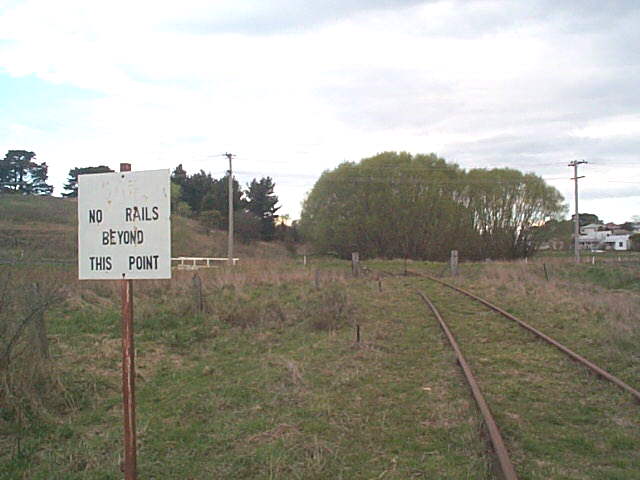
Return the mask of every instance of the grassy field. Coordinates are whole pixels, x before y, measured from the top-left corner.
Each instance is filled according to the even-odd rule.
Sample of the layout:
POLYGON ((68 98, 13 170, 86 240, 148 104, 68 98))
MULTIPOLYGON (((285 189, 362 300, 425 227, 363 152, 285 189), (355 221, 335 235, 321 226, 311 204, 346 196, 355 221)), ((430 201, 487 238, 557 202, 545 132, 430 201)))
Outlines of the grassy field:
MULTIPOLYGON (((77 256, 77 201, 73 199, 5 194, 0 194, 0 262, 75 263, 77 256)), ((225 257, 227 249, 227 236, 226 232, 216 230, 208 231, 196 220, 172 214, 172 256, 225 257)), ((291 254, 280 244, 264 242, 254 242, 249 245, 236 242, 235 254, 243 258, 286 258, 291 254)))
MULTIPOLYGON (((380 291, 376 273, 353 280, 345 262, 317 260, 306 268, 290 261, 250 262, 231 272, 221 269, 201 271, 206 309, 198 312, 191 272, 178 272, 171 281, 135 282, 139 472, 141 479, 255 478, 260 479, 409 479, 496 479, 493 458, 476 409, 454 359, 436 323, 414 292, 417 288, 428 294, 450 323, 496 415, 521 479, 640 479, 640 407, 618 389, 590 375, 552 349, 457 294, 416 276, 382 277, 380 291), (355 325, 361 326, 362 342, 355 343, 355 325)), ((47 384, 5 398, 0 425, 0 479, 121 479, 120 337, 118 292, 111 282, 76 282, 72 271, 61 268, 37 272, 15 269, 13 279, 40 277, 64 286, 64 300, 46 313, 52 360, 46 363, 47 384)), ((564 267, 554 264, 549 282, 538 264, 463 264, 455 281, 500 304, 638 388, 640 329, 640 297, 625 268, 615 282, 589 272, 595 266, 564 267)), ((369 268, 402 272, 403 262, 369 262, 369 268)), ((443 265, 411 262, 409 271, 443 272, 443 265)))

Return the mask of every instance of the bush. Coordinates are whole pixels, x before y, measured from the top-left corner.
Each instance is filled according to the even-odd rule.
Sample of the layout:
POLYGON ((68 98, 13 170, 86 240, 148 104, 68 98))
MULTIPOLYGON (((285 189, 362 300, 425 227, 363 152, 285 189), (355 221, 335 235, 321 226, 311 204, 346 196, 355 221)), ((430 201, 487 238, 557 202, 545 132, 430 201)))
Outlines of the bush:
POLYGON ((261 220, 252 213, 240 210, 235 212, 234 225, 235 234, 240 241, 244 243, 248 243, 251 241, 261 239, 261 220))
POLYGON ((198 221, 208 230, 219 229, 223 228, 224 219, 221 214, 218 210, 206 210, 201 212, 198 216, 198 221))
POLYGON ((49 349, 45 321, 45 313, 51 308, 62 301, 63 297, 59 286, 60 282, 43 280, 42 284, 29 282, 27 278, 18 278, 17 272, 12 272, 0 277, 0 381, 2 385, 0 389, 0 404, 6 407, 5 420, 17 420, 23 423, 30 413, 37 413, 47 401, 53 400, 51 393, 59 386, 53 378, 49 356, 49 349))
POLYGON ((307 300, 304 309, 305 316, 314 330, 335 331, 348 324, 354 312, 354 309, 343 286, 336 284, 331 284, 325 288, 314 292, 307 300))
POLYGON ((287 323, 288 317, 279 299, 269 294, 252 296, 245 294, 236 292, 236 290, 224 288, 221 295, 218 295, 215 301, 216 304, 214 308, 221 320, 231 326, 245 328, 261 325, 265 326, 281 326, 287 323))

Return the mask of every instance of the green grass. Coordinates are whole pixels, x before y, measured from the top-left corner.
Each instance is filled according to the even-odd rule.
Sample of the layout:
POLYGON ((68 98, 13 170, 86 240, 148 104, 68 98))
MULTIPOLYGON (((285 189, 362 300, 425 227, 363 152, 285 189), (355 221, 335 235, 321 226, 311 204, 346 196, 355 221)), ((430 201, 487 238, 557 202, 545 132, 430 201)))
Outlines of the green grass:
POLYGON ((512 322, 471 303, 463 298, 453 304, 450 293, 426 281, 423 288, 432 296, 463 348, 501 428, 517 469, 522 475, 532 479, 565 478, 636 478, 640 472, 639 436, 637 430, 640 412, 628 394, 590 374, 582 367, 572 362, 560 352, 536 339, 512 322), (621 444, 628 448, 616 448, 621 444))
MULTIPOLYGON (((52 263, 65 261, 73 263, 77 257, 77 200, 45 196, 29 196, 9 194, 0 194, 0 261, 26 263, 52 263)), ((227 249, 227 233, 219 230, 208 231, 196 220, 172 214, 172 256, 225 257, 227 249)), ((249 257, 260 258, 286 258, 291 255, 282 244, 277 242, 254 242, 248 245, 237 242, 235 250, 237 256, 243 260, 249 257)))
POLYGON ((0 219, 17 224, 29 224, 34 222, 47 223, 55 222, 56 224, 73 225, 77 224, 77 204, 76 200, 45 196, 5 194, 0 194, 0 219))
MULTIPOLYGON (((139 470, 141 478, 373 478, 488 478, 488 464, 477 418, 447 349, 441 344, 427 346, 438 330, 424 322, 423 312, 413 297, 407 298, 400 282, 389 283, 381 294, 370 281, 356 281, 339 287, 348 290, 353 302, 353 320, 362 319, 363 344, 355 345, 352 324, 333 332, 313 330, 306 302, 318 294, 311 282, 284 283, 278 286, 255 285, 233 293, 226 289, 213 291, 206 297, 210 311, 202 315, 185 314, 175 317, 184 304, 172 305, 167 298, 155 311, 143 309, 137 321, 138 383, 139 470), (234 295, 262 306, 246 311, 260 316, 247 328, 234 327, 222 320, 226 311, 218 306, 221 300, 228 304, 234 295), (282 301, 285 320, 275 320, 266 310, 274 297, 282 301)), ((120 447, 118 314, 115 309, 99 315, 71 310, 52 322, 57 361, 78 381, 70 386, 74 395, 86 394, 74 412, 55 422, 24 433, 20 456, 11 437, 4 438, 3 460, 7 468, 4 478, 120 478, 117 469, 120 447)))
POLYGON ((636 267, 628 267, 615 264, 611 265, 580 265, 571 273, 574 278, 579 276, 583 280, 608 289, 617 289, 640 290, 640 268, 636 267))
MULTIPOLYGON (((348 262, 316 258, 306 270, 299 265, 248 266, 234 274, 217 271, 202 273, 206 296, 204 313, 195 312, 190 274, 179 275, 171 282, 136 282, 136 313, 137 385, 140 479, 254 478, 259 479, 495 479, 493 459, 476 408, 452 354, 433 318, 413 291, 420 288, 432 298, 449 323, 479 379, 522 479, 591 478, 631 479, 640 476, 640 409, 623 392, 591 375, 506 320, 454 293, 418 277, 382 277, 380 292, 375 274, 350 280, 348 262), (344 325, 335 332, 313 328, 316 319, 334 315, 344 325), (331 290, 348 294, 348 318, 339 316, 333 304, 343 300, 331 290), (321 268, 321 291, 314 287, 314 269, 321 268), (354 324, 361 325, 362 343, 355 344, 354 324)), ((89 282, 49 319, 56 368, 71 404, 52 418, 33 418, 20 435, 19 449, 15 424, 0 420, 0 479, 120 479, 121 426, 119 317, 117 293, 107 282, 89 282)), ((638 364, 633 360, 638 338, 636 331, 612 323, 618 308, 638 299, 633 291, 600 306, 595 300, 613 295, 604 289, 586 292, 581 308, 568 301, 564 289, 594 289, 560 280, 549 283, 519 264, 501 266, 478 264, 465 266, 459 282, 486 295, 637 386, 638 364)), ((403 271, 405 262, 368 262, 372 269, 403 271)), ((441 272, 443 265, 413 262, 407 268, 441 272)))

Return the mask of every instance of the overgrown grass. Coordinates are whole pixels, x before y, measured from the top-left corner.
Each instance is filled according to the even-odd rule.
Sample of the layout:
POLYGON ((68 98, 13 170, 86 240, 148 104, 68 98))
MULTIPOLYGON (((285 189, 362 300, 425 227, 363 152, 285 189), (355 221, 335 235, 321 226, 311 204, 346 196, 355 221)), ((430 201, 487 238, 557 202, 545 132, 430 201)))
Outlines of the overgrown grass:
MULTIPOLYGON (((401 285, 388 285, 384 293, 376 292, 369 281, 350 281, 342 271, 322 271, 317 288, 315 271, 274 265, 266 274, 264 264, 243 271, 201 273, 206 308, 196 312, 190 273, 181 273, 171 282, 136 282, 136 308, 138 367, 138 416, 141 478, 367 478, 487 478, 487 463, 477 421, 462 388, 454 381, 456 371, 445 349, 424 349, 434 330, 426 327, 413 299, 408 302, 401 285), (356 345, 352 326, 355 319, 362 325, 363 341, 356 345), (330 328, 314 323, 328 314, 330 328)), ((67 372, 67 388, 86 392, 70 413, 21 433, 20 455, 16 449, 17 437, 6 424, 2 439, 2 463, 8 467, 3 478, 119 478, 120 426, 119 357, 117 291, 100 282, 89 282, 72 295, 67 306, 51 319, 54 359, 61 370, 67 372)))
MULTIPOLYGON (((134 286, 136 324, 139 478, 400 479, 417 478, 480 479, 495 478, 492 460, 475 407, 447 343, 412 289, 427 289, 453 327, 490 400, 522 478, 638 478, 640 442, 638 409, 626 396, 556 354, 484 310, 417 277, 382 277, 379 284, 376 272, 353 280, 348 263, 317 258, 306 268, 290 262, 245 262, 239 268, 199 271, 200 283, 193 281, 194 272, 177 272, 171 281, 139 281, 134 286), (356 344, 354 325, 360 325, 362 340, 356 344), (202 284, 202 302, 197 285, 202 284)), ((69 407, 26 428, 0 419, 0 478, 120 479, 121 443, 119 293, 115 282, 77 282, 67 277, 68 300, 48 318, 52 358, 69 407)), ((542 272, 523 264, 466 265, 457 281, 495 300, 632 383, 637 385, 637 293, 614 292, 554 275, 549 283, 542 272)), ((408 270, 442 271, 443 265, 412 262, 408 270)), ((403 270, 403 261, 369 264, 383 270, 403 270)))
POLYGON ((9 194, 0 194, 0 219, 17 224, 52 223, 67 225, 73 225, 77 224, 77 204, 76 200, 53 197, 31 195, 27 196, 23 195, 9 194))
MULTIPOLYGON (((24 263, 48 260, 65 260, 73 262, 77 256, 77 201, 74 199, 6 194, 0 194, 0 261, 7 261, 24 263)), ((227 236, 226 232, 216 230, 207 232, 198 221, 172 214, 172 256, 225 257, 227 250, 227 236)), ((287 258, 291 255, 282 244, 275 242, 254 242, 250 244, 236 244, 235 254, 243 260, 247 258, 287 258)))
MULTIPOLYGON (((640 434, 640 410, 630 397, 615 386, 595 377, 551 347, 538 340, 518 327, 457 293, 424 281, 423 287, 429 291, 451 325, 489 397, 515 457, 517 469, 529 478, 637 478, 640 474, 640 434)), ((593 267, 554 264, 550 281, 546 280, 541 266, 519 262, 467 265, 460 276, 451 280, 495 302, 637 388, 640 371, 637 354, 640 341, 640 297, 633 291, 611 290, 591 284, 592 277, 582 280, 580 275, 593 267)))
POLYGON ((568 266, 564 269, 560 269, 559 274, 567 278, 589 282, 607 289, 613 289, 640 290, 640 265, 635 267, 613 263, 612 264, 586 265, 576 265, 572 268, 568 266))

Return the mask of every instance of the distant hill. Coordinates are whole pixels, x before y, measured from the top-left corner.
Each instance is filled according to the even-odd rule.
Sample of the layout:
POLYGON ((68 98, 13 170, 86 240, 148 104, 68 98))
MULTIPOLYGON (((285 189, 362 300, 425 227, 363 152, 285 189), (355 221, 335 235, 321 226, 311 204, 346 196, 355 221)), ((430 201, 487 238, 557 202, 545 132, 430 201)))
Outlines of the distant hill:
MULTIPOLYGON (((0 194, 0 261, 11 261, 19 259, 69 261, 75 261, 77 257, 77 200, 73 199, 39 196, 26 196, 10 194, 0 194)), ((172 215, 172 256, 225 257, 227 250, 227 231, 214 231, 208 232, 195 220, 179 216, 172 215)), ((250 244, 235 243, 235 256, 242 258, 251 257, 284 257, 289 254, 282 245, 276 242, 254 242, 250 244)))

